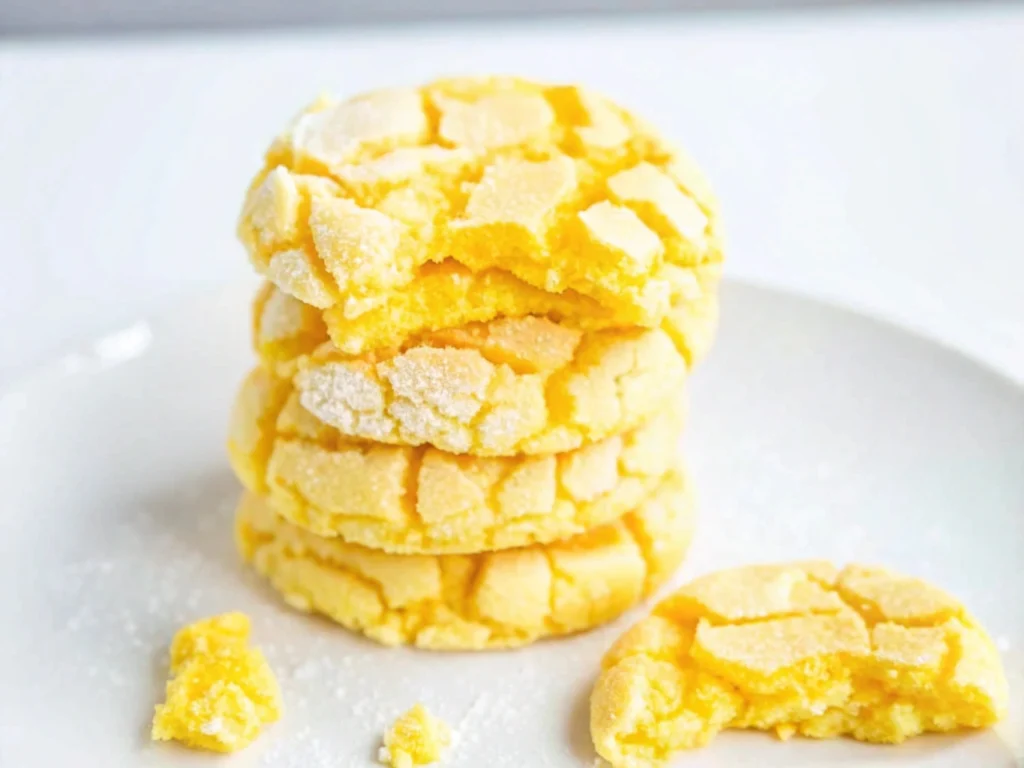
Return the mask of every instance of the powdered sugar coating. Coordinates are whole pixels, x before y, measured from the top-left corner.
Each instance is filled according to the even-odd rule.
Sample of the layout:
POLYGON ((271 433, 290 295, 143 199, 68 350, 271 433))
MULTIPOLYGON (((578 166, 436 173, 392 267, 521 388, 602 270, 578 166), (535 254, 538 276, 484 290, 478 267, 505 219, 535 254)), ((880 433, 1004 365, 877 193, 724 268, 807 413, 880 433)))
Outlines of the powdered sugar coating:
MULTIPOLYGON (((309 352, 322 329, 313 318, 297 318, 300 324, 288 338, 305 340, 290 342, 287 349, 266 338, 257 322, 257 346, 271 369, 286 377, 298 369, 295 381, 303 406, 321 420, 349 436, 389 443, 434 446, 450 452, 489 456, 549 453, 569 450, 630 428, 684 398, 687 363, 665 331, 650 329, 581 331, 538 317, 503 318, 425 334, 408 341, 402 348, 365 355, 347 355, 329 343, 309 352), (297 352, 304 357, 296 363, 282 352, 297 352)), ((269 305, 265 302, 257 308, 264 316, 269 305)))

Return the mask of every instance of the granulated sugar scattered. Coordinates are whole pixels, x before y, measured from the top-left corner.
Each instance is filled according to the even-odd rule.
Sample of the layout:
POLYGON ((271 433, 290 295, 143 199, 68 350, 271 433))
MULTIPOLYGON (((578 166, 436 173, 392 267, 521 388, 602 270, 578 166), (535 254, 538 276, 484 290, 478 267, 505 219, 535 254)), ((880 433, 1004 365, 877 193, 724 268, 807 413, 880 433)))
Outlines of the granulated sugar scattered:
POLYGON ((324 664, 322 660, 314 659, 309 659, 294 668, 292 672, 292 678, 296 680, 310 680, 321 676, 324 671, 324 664))
POLYGON ((263 755, 260 765, 269 768, 342 768, 343 764, 338 755, 330 750, 308 727, 304 727, 292 736, 275 745, 263 755))

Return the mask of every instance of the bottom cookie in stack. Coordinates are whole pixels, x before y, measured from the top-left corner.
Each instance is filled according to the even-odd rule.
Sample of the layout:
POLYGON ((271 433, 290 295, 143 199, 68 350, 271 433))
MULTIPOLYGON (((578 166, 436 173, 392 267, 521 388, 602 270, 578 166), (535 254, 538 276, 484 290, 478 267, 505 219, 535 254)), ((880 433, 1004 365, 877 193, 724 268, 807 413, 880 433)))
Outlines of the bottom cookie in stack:
POLYGON ((318 537, 278 516, 260 496, 246 491, 236 514, 237 541, 241 554, 294 608, 322 614, 385 645, 409 644, 436 650, 474 650, 522 646, 543 637, 582 631, 615 618, 661 585, 682 561, 692 537, 694 517, 693 499, 684 474, 673 470, 638 507, 617 520, 568 539, 547 544, 468 555, 393 555, 331 538, 318 537))

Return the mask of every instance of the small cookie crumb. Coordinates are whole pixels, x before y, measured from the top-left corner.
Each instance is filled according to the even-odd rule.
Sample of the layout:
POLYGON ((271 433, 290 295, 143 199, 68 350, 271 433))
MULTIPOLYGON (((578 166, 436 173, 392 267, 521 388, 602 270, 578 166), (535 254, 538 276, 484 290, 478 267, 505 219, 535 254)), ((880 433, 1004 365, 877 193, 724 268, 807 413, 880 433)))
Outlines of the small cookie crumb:
POLYGON ((449 726, 445 722, 430 714, 422 704, 419 703, 399 718, 385 734, 383 746, 379 750, 378 759, 382 764, 395 768, 409 768, 433 763, 440 759, 442 751, 451 744, 452 736, 449 726))
POLYGON ((191 748, 222 752, 233 752, 244 748, 256 738, 263 725, 277 720, 281 713, 280 692, 275 678, 261 651, 248 647, 250 620, 245 614, 235 612, 208 618, 185 627, 176 634, 171 646, 171 677, 166 686, 166 701, 156 707, 152 728, 152 738, 157 741, 176 740, 191 748))

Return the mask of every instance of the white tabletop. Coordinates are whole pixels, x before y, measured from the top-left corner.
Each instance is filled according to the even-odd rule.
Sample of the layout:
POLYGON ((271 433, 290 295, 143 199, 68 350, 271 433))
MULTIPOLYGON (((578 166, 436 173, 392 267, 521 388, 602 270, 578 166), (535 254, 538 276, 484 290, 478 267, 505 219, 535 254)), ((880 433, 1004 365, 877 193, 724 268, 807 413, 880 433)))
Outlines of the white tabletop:
POLYGON ((634 107, 682 141, 705 168, 720 193, 730 233, 728 272, 734 277, 779 285, 865 310, 953 345, 1024 383, 1024 28, 1024 8, 1007 4, 778 15, 651 17, 624 20, 481 24, 235 37, 178 37, 159 40, 3 43, 0 47, 0 255, 5 283, 0 311, 0 383, 68 348, 247 274, 248 265, 232 233, 243 190, 271 136, 297 108, 321 90, 349 93, 378 85, 421 81, 443 73, 515 72, 544 79, 583 81, 634 107))

